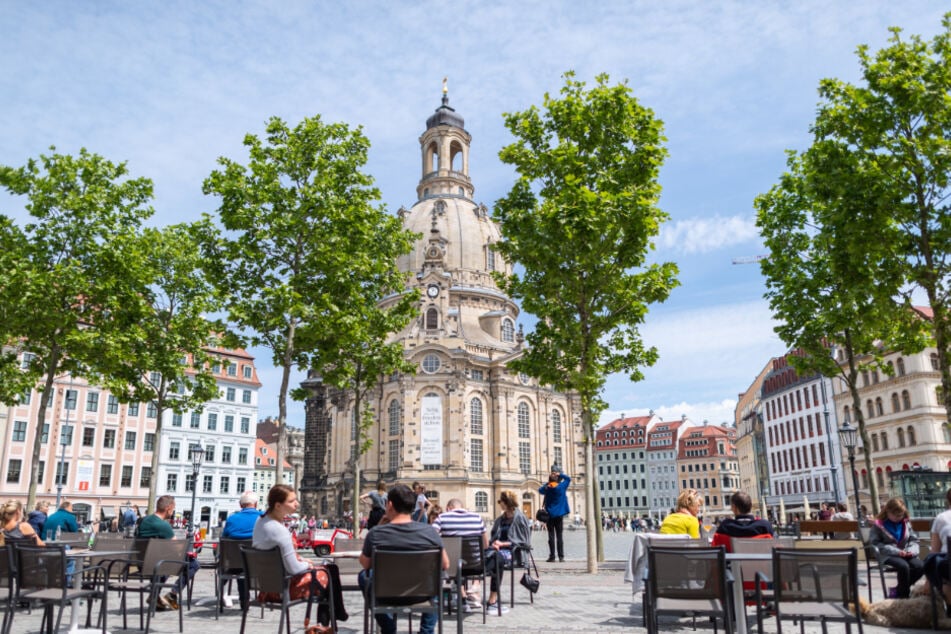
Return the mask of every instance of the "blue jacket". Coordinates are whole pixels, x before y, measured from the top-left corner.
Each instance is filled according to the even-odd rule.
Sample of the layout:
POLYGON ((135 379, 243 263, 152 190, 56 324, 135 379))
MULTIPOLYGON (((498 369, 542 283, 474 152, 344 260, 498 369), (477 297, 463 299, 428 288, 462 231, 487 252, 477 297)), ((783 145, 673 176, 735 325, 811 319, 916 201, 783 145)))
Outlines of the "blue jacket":
POLYGON ((539 493, 544 496, 543 502, 543 506, 549 513, 552 518, 567 516, 570 512, 566 491, 572 479, 566 474, 561 473, 557 486, 553 487, 548 486, 548 482, 539 488, 539 493))
POLYGON ((47 517, 44 527, 45 534, 41 538, 45 540, 55 539, 55 535, 58 528, 62 528, 62 532, 79 532, 79 527, 77 522, 73 513, 64 509, 59 509, 47 517))
POLYGON ((226 521, 221 537, 229 539, 252 539, 254 527, 263 512, 253 507, 246 507, 229 516, 226 521))

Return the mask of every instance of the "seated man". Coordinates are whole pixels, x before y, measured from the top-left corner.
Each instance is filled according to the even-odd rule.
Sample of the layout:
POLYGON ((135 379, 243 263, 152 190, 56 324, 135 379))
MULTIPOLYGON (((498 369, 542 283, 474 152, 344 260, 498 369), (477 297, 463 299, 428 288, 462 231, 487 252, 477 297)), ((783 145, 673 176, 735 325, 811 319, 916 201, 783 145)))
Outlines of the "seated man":
POLYGON ((57 511, 50 515, 47 519, 44 525, 45 534, 43 537, 46 541, 55 540, 57 531, 61 533, 74 533, 79 532, 79 528, 78 523, 71 509, 73 504, 67 500, 63 500, 57 511))
MULTIPOLYGON (((241 540, 246 539, 252 539, 255 525, 263 513, 257 509, 258 497, 253 491, 245 491, 239 499, 240 510, 234 513, 227 518, 221 537, 225 539, 241 540)), ((241 609, 245 609, 248 599, 245 583, 245 579, 242 577, 237 580, 241 609)), ((224 604, 230 608, 230 597, 224 597, 224 604)))
MULTIPOLYGON (((412 521, 412 514, 416 505, 416 496, 408 486, 397 484, 388 491, 386 511, 384 517, 385 523, 378 525, 367 533, 359 560, 363 568, 358 577, 358 583, 365 596, 369 591, 369 586, 372 582, 372 557, 375 549, 380 548, 389 550, 420 551, 442 548, 442 538, 430 524, 412 521)), ((396 634, 396 622, 393 617, 385 614, 376 614, 375 618, 383 634, 396 634)), ((421 617, 419 630, 420 634, 433 634, 438 618, 436 614, 426 614, 421 617)), ((442 570, 448 569, 449 561, 446 552, 442 549, 442 570)))
MULTIPOLYGON (((143 519, 138 528, 136 536, 141 538, 174 539, 174 532, 169 522, 174 517, 175 507, 175 498, 169 495, 165 495, 158 498, 155 513, 149 515, 143 519)), ((177 610, 179 606, 179 596, 189 581, 195 574, 200 566, 196 557, 190 557, 187 577, 179 577, 176 584, 176 590, 158 599, 157 610, 177 610)))
MULTIPOLYGON (((483 552, 489 547, 488 533, 484 521, 480 515, 466 510, 461 500, 456 497, 448 501, 447 510, 439 515, 432 524, 433 528, 442 536, 481 536, 481 547, 483 552)), ((466 588, 459 588, 461 602, 465 602, 465 607, 461 608, 466 612, 482 609, 479 600, 473 592, 467 595, 466 588)))
POLYGON ((725 518, 720 524, 712 540, 712 545, 717 546, 724 545, 727 552, 731 552, 731 538, 735 537, 744 538, 772 538, 772 526, 767 520, 758 518, 751 514, 752 502, 749 494, 738 490, 731 497, 731 508, 735 518, 725 518))

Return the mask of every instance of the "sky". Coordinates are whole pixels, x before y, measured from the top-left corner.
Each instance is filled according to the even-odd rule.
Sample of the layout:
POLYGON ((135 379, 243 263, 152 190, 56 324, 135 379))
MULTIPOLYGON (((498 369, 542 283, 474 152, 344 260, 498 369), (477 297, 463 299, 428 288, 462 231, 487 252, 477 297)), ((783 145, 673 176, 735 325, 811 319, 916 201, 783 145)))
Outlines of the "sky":
MULTIPOLYGON (((786 150, 808 147, 821 78, 860 81, 856 46, 884 47, 892 25, 929 39, 939 31, 947 2, 904 0, 762 2, 612 1, 401 1, 85 2, 0 0, 0 117, 0 165, 19 166, 55 146, 59 153, 78 153, 81 147, 127 165, 133 177, 146 176, 155 182, 154 226, 190 221, 217 210, 219 200, 202 195, 201 184, 222 156, 246 163, 245 134, 263 135, 266 120, 275 115, 294 125, 309 115, 362 127, 372 145, 365 171, 373 176, 389 212, 412 205, 421 171, 418 140, 427 118, 440 103, 443 76, 448 78, 450 104, 463 116, 472 138, 470 169, 476 200, 490 207, 512 187, 515 173, 498 159, 498 151, 513 140, 503 124, 503 113, 523 110, 558 92, 568 69, 590 84, 599 72, 629 84, 635 97, 663 121, 669 156, 660 171, 661 208, 671 216, 656 240, 656 260, 677 262, 680 284, 665 303, 652 306, 640 333, 661 357, 638 384, 619 374, 608 378, 602 422, 652 411, 665 420, 732 422, 737 399, 771 358, 785 353, 763 293, 766 289, 757 264, 732 265, 732 259, 764 254, 754 221, 753 199, 774 185, 785 168, 786 150)), ((266 349, 251 348, 261 381, 259 416, 277 416, 280 376, 266 349)), ((25 201, 0 192, 0 213, 23 223, 25 201)), ((303 404, 290 404, 288 423, 303 427, 303 404)))

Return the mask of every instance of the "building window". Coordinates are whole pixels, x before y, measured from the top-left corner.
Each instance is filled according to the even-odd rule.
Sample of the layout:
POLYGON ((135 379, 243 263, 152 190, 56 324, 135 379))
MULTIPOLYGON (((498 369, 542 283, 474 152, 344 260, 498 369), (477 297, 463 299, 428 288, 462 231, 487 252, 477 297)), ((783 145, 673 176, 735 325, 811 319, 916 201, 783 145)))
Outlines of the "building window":
POLYGON ((209 475, 205 475, 203 478, 203 484, 202 493, 211 493, 213 489, 213 476, 209 475))
POLYGON ((252 377, 252 369, 250 365, 247 365, 243 366, 243 378, 247 379, 251 379, 252 377))
POLYGON ((503 342, 514 342, 514 322, 510 319, 504 319, 502 322, 501 334, 501 338, 503 342))
POLYGON ((482 513, 487 513, 489 509, 488 508, 488 496, 486 492, 480 491, 475 492, 475 512, 482 513))
POLYGON ((231 464, 232 452, 232 448, 229 446, 223 446, 222 449, 221 462, 224 464, 231 464))
POLYGON ((395 399, 390 401, 388 408, 388 422, 389 420, 388 431, 389 435, 394 436, 398 435, 400 430, 400 414, 399 401, 395 399))
POLYGON ((137 417, 139 414, 140 405, 137 401, 136 403, 132 403, 128 404, 127 411, 128 416, 133 417, 137 417))
POLYGON ((204 461, 208 463, 215 463, 215 445, 210 445, 205 448, 204 455, 204 461))
POLYGON ((166 490, 169 492, 175 492, 177 489, 178 474, 174 473, 169 473, 167 476, 166 490))
POLYGON ((233 377, 237 377, 237 365, 228 361, 227 366, 227 375, 233 377))
POLYGON ((560 411, 554 408, 551 415, 552 419, 552 438, 553 442, 562 442, 562 417, 560 411))
POLYGON ((483 435, 483 405, 481 399, 477 398, 473 398, 470 403, 470 430, 473 435, 483 435))
POLYGON ((901 406, 899 397, 897 393, 893 393, 891 396, 892 405, 892 409, 893 413, 901 411, 901 406))
POLYGON ((252 400, 252 394, 251 390, 243 390, 242 395, 242 403, 247 404, 251 404, 252 400))
POLYGON ((431 374, 437 372, 442 365, 438 356, 434 354, 427 354, 424 358, 422 364, 422 369, 427 373, 431 374))
POLYGON ((102 464, 100 467, 99 485, 103 487, 111 487, 112 470, 112 464, 102 464))
POLYGON ((12 440, 15 442, 25 442, 26 438, 27 428, 27 421, 14 421, 12 440))
POLYGON ((917 442, 916 441, 916 437, 915 432, 913 427, 909 425, 907 428, 907 441, 909 446, 916 446, 917 442))
POLYGON ((200 429, 200 420, 201 416, 200 412, 193 411, 190 416, 190 428, 195 429, 200 429))
POLYGON ((876 411, 876 416, 880 416, 884 415, 883 402, 881 397, 877 397, 875 401, 876 411))
POLYGON ((119 404, 117 397, 113 395, 109 395, 107 401, 107 414, 118 414, 119 404))
POLYGON ((887 433, 883 431, 882 433, 881 431, 881 445, 883 450, 888 450, 889 446, 887 433))
POLYGON ((143 451, 150 452, 154 451, 155 443, 155 433, 145 433, 144 440, 143 451))
POLYGON ((22 459, 11 459, 8 463, 6 482, 11 483, 19 483, 22 469, 22 459))
POLYGON ((438 328, 438 309, 432 307, 427 310, 425 320, 425 329, 430 330, 434 330, 438 328))
POLYGON ((151 483, 151 466, 141 466, 139 486, 143 488, 149 487, 151 483))
POLYGON ((190 492, 194 491, 194 486, 195 480, 194 475, 190 473, 185 473, 185 481, 184 492, 190 492))
POLYGON ((60 444, 63 445, 71 446, 73 442, 73 426, 69 425, 64 425, 61 429, 61 433, 60 444))
POLYGON ((86 412, 97 412, 99 404, 99 393, 95 392, 87 392, 86 412))
POLYGON ((116 440, 116 430, 112 429, 107 429, 104 431, 103 444, 104 448, 113 449, 115 448, 116 440))
POLYGON ((182 427, 183 421, 183 417, 181 413, 173 412, 172 416, 171 423, 173 427, 182 427))
POLYGON ((248 434, 250 425, 250 418, 246 417, 241 417, 241 427, 240 432, 243 434, 248 434))
POLYGON ((224 420, 224 431, 230 433, 234 431, 234 415, 225 415, 224 420))
POLYGON ((120 481, 120 487, 127 488, 132 486, 133 471, 133 467, 130 465, 126 466, 123 466, 122 469, 120 481))
POLYGON ((530 443, 526 442, 519 442, 519 460, 520 472, 523 474, 527 474, 531 473, 531 454, 530 443))
POLYGON ((399 453, 400 441, 397 439, 392 439, 388 441, 388 469, 391 471, 395 471, 399 468, 400 451, 399 453))
POLYGON ((517 408, 517 418, 518 438, 530 438, 530 422, 529 407, 527 403, 521 402, 517 408))
POLYGON ((156 418, 158 413, 157 408, 155 402, 150 402, 147 404, 146 415, 147 418, 156 418))
POLYGON ((76 390, 67 390, 65 399, 64 408, 71 411, 76 410, 78 394, 76 390))
POLYGON ((128 431, 130 432, 126 432, 125 438, 124 449, 127 450, 135 450, 136 446, 136 432, 128 431))
POLYGON ((248 465, 248 449, 244 447, 238 449, 238 465, 248 465))
POLYGON ((483 440, 474 438, 470 440, 470 467, 473 471, 480 472, 484 471, 483 460, 483 440))
POLYGON ((83 429, 82 446, 87 447, 91 447, 95 445, 95 435, 96 429, 93 427, 84 427, 83 429))
POLYGON ((225 397, 228 402, 235 402, 236 394, 236 390, 232 387, 228 387, 226 390, 226 397, 225 397))
POLYGON ((221 476, 219 484, 219 493, 226 494, 230 493, 230 476, 221 476))
POLYGON ((940 366, 938 357, 937 353, 930 353, 930 360, 931 368, 936 371, 940 370, 940 366))
POLYGON ((897 371, 898 376, 904 376, 906 372, 905 369, 905 364, 903 358, 899 357, 896 361, 897 371))
POLYGON ((236 480, 236 491, 243 493, 246 489, 246 477, 238 477, 236 480))
POLYGON ((209 413, 207 420, 207 429, 210 431, 215 431, 217 428, 217 423, 218 417, 217 413, 209 413))
POLYGON ((168 457, 170 461, 178 461, 180 458, 180 443, 177 441, 172 441, 169 445, 169 455, 168 457))
POLYGON ((896 434, 899 448, 905 447, 905 437, 903 428, 898 428, 896 434))
POLYGON ((902 390, 902 397, 903 409, 906 410, 910 409, 911 407, 910 393, 906 390, 902 390))
POLYGON ((487 270, 492 271, 496 270, 496 256, 494 250, 487 246, 486 249, 486 260, 487 270))

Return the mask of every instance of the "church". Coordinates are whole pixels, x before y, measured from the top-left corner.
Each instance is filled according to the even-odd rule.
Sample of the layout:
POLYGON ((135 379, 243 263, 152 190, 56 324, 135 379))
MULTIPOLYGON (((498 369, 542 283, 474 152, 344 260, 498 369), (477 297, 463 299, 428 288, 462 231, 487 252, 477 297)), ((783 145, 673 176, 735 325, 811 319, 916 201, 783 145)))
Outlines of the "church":
MULTIPOLYGON (((492 519, 500 512, 497 501, 502 490, 515 491, 525 514, 531 518, 540 506, 539 487, 545 483, 551 466, 557 463, 573 479, 567 495, 573 513, 584 511, 583 436, 580 401, 508 368, 508 363, 523 353, 524 339, 518 320, 519 306, 502 292, 491 276, 493 271, 510 272, 512 268, 492 248, 502 237, 486 206, 475 202, 469 158, 471 140, 462 116, 450 107, 445 85, 441 104, 428 119, 420 139, 421 176, 416 188, 416 203, 398 211, 404 227, 420 236, 410 253, 398 259, 398 268, 406 274, 408 289, 420 289, 419 316, 393 338, 402 344, 406 359, 416 366, 416 374, 395 374, 384 378, 370 398, 375 420, 369 434, 372 444, 359 460, 360 490, 365 493, 381 481, 386 484, 422 482, 431 501, 444 507, 451 498, 460 498, 468 509, 492 519)), ((304 513, 336 518, 353 509, 353 461, 356 431, 353 395, 324 385, 316 375, 301 384, 312 394, 306 401, 305 460, 300 489, 304 513)))

